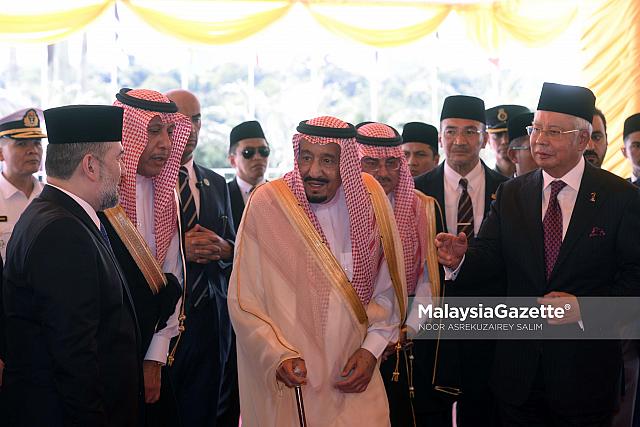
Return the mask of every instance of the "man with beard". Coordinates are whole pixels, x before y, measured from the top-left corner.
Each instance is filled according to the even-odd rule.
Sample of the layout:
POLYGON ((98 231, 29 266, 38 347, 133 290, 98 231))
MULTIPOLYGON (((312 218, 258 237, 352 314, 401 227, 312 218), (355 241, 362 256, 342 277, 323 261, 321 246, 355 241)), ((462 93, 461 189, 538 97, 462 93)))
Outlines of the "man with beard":
POLYGON ((184 327, 184 315, 180 298, 182 293, 181 284, 184 278, 180 236, 178 230, 178 208, 176 189, 181 157, 191 129, 189 120, 177 111, 177 105, 159 92, 145 89, 122 89, 116 96, 115 105, 124 108, 122 144, 124 149, 123 161, 125 170, 119 185, 120 205, 104 212, 103 220, 115 254, 128 279, 140 324, 144 359, 143 366, 147 425, 157 426, 172 422, 177 417, 175 403, 169 381, 162 381, 162 367, 173 360, 173 351, 169 353, 170 342, 184 327))
POLYGON ((533 158, 530 147, 529 136, 527 133, 526 127, 530 126, 533 120, 533 113, 529 112, 510 118, 508 122, 508 134, 510 139, 508 153, 509 156, 516 168, 515 176, 520 176, 534 170, 538 167, 533 158))
POLYGON ((438 165, 440 158, 438 150, 438 131, 434 126, 420 122, 409 122, 404 125, 402 133, 402 149, 407 160, 411 175, 415 177, 430 171, 438 165))
POLYGON ((622 154, 631 162, 632 170, 632 175, 628 180, 635 185, 640 187, 640 112, 627 118, 624 123, 623 136, 623 141, 622 154))
MULTIPOLYGON (((422 302, 440 294, 440 282, 436 251, 433 243, 436 232, 436 212, 435 199, 414 190, 414 183, 406 160, 403 155, 402 139, 396 130, 384 124, 366 122, 356 127, 358 148, 362 171, 373 175, 383 188, 392 205, 402 245, 408 296, 422 298, 422 302)), ((437 427, 451 425, 451 409, 432 392, 430 369, 434 360, 426 361, 426 356, 436 354, 433 341, 420 340, 412 342, 406 340, 407 335, 414 336, 419 329, 418 309, 416 305, 409 308, 406 324, 401 333, 399 341, 388 346, 380 368, 389 401, 391 425, 401 427, 412 425, 437 427), (414 365, 413 354, 421 354, 420 366, 414 365)))
MULTIPOLYGON (((495 196, 497 187, 508 179, 484 165, 479 156, 480 151, 487 143, 484 102, 476 97, 457 95, 445 98, 441 114, 440 131, 440 142, 444 149, 446 157, 445 162, 434 170, 415 179, 415 188, 427 195, 434 197, 444 209, 444 221, 437 217, 437 231, 464 232, 470 236, 477 234, 495 196)), ((478 425, 479 420, 484 420, 487 425, 493 425, 497 416, 496 409, 488 384, 493 355, 494 342, 488 341, 459 341, 449 340, 440 342, 435 386, 440 390, 454 390, 453 398, 457 400, 457 426, 478 425), (474 354, 473 359, 465 356, 469 354, 474 354)), ((488 291, 480 286, 472 290, 449 286, 449 282, 445 281, 442 289, 447 296, 488 296, 488 291)), ((430 373, 433 366, 426 366, 430 373)), ((416 356, 416 363, 420 364, 420 359, 416 356)))
POLYGON ((510 178, 514 176, 515 170, 515 166, 508 155, 508 149, 510 138, 508 134, 507 123, 510 118, 523 113, 529 112, 529 108, 519 105, 499 105, 485 111, 486 119, 487 131, 489 138, 489 143, 496 156, 496 165, 494 170, 504 176, 510 178))
POLYGON ((584 152, 585 159, 594 166, 600 168, 604 160, 608 146, 607 128, 607 124, 605 116, 602 111, 596 108, 595 111, 592 122, 593 130, 588 144, 584 152))
POLYGON ((236 234, 239 228, 245 205, 252 190, 258 185, 266 181, 264 177, 267 168, 270 149, 260 123, 256 121, 247 121, 236 126, 231 130, 229 152, 228 159, 232 167, 236 168, 236 177, 228 184, 230 195, 236 234))
POLYGON ((7 325, 7 363, 5 383, 11 414, 2 422, 12 426, 137 426, 141 418, 141 375, 139 338, 135 312, 125 277, 119 267, 96 212, 114 206, 117 202, 123 152, 121 142, 123 109, 109 106, 67 106, 44 111, 49 137, 46 161, 48 181, 40 196, 29 205, 17 223, 8 246, 3 291, 7 325))
MULTIPOLYGON (((232 217, 227 184, 223 177, 194 162, 193 153, 197 145, 201 123, 200 103, 195 95, 185 90, 172 90, 165 95, 177 105, 178 112, 188 117, 191 123, 191 132, 182 156, 179 177, 179 188, 181 203, 181 216, 187 266, 185 313, 185 329, 175 355, 174 363, 169 370, 178 405, 178 414, 183 426, 205 426, 228 425, 216 421, 219 406, 228 405, 219 399, 221 392, 229 400, 238 400, 237 393, 230 395, 227 390, 221 390, 221 386, 225 365, 230 356, 231 335, 232 331, 226 302, 227 278, 231 265, 235 235, 231 221, 232 217)), ((237 384, 235 361, 228 360, 233 364, 230 381, 237 384)), ((234 425, 238 425, 238 413, 234 425)))
MULTIPOLYGON (((538 296, 538 304, 569 308, 561 319, 549 319, 545 327, 552 331, 574 333, 578 336, 610 325, 595 324, 594 311, 601 309, 585 303, 585 296, 637 296, 640 279, 640 248, 636 239, 640 232, 640 200, 637 189, 617 176, 588 164, 584 159, 583 152, 589 142, 594 111, 595 95, 587 88, 544 82, 532 125, 528 128, 533 155, 540 169, 502 184, 477 238, 468 245, 465 234, 438 234, 439 261, 448 268, 452 281, 451 288, 473 288, 500 273, 505 279, 505 296, 538 296)), ((504 424, 511 426, 609 426, 619 398, 622 363, 620 340, 592 340, 588 339, 502 340, 497 342, 492 385, 498 399, 504 424)))
POLYGON ((295 168, 281 179, 261 185, 252 192, 240 229, 229 291, 229 310, 237 338, 238 368, 242 422, 252 426, 290 426, 298 423, 294 387, 301 386, 308 423, 315 426, 389 426, 388 399, 376 364, 388 343, 397 340, 400 323, 405 314, 406 294, 402 249, 397 237, 391 208, 382 188, 370 175, 359 173, 354 126, 332 117, 320 117, 299 123, 293 139, 295 168))

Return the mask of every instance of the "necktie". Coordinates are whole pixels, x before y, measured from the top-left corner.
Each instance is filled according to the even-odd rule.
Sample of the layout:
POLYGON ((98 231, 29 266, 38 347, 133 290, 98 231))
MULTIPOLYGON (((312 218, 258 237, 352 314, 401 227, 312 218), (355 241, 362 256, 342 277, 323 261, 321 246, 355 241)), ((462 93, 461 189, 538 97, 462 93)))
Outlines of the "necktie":
MULTIPOLYGON (((179 186, 181 211, 181 220, 182 228, 185 233, 189 230, 194 227, 198 220, 194 198, 189 183, 189 176, 188 171, 185 166, 181 166, 179 172, 179 186)), ((190 263, 187 269, 187 289, 191 291, 190 299, 191 303, 194 307, 198 306, 204 297, 212 293, 209 288, 207 279, 204 277, 205 269, 202 264, 190 263)))
POLYGON ((100 225, 99 229, 102 237, 106 243, 109 248, 111 249, 110 241, 106 230, 103 224, 101 222, 100 225))
POLYGON ((197 222, 198 218, 196 210, 195 202, 189 183, 189 175, 185 166, 181 166, 179 172, 179 186, 181 210, 181 219, 183 232, 190 230, 197 222))
POLYGON ((547 210, 543 220, 544 244, 545 254, 546 277, 548 281, 553 269, 559 253, 562 242, 563 226, 562 214, 557 197, 559 193, 566 185, 564 181, 556 180, 551 183, 551 193, 547 210))
POLYGON ((458 214, 457 233, 464 232, 469 238, 473 237, 474 231, 473 208, 472 202, 469 194, 467 190, 468 182, 467 178, 460 178, 459 184, 462 188, 462 192, 458 204, 458 214))

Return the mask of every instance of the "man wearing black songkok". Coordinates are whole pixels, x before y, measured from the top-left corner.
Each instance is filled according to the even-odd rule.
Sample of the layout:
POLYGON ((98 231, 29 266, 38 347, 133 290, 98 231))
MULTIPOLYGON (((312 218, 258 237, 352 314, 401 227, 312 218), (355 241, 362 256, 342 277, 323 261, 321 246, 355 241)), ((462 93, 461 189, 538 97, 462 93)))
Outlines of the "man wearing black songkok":
POLYGON ((228 184, 231 200, 234 227, 237 234, 245 205, 252 190, 258 185, 265 182, 265 177, 270 149, 259 121, 247 121, 236 126, 231 130, 229 152, 228 159, 232 167, 236 168, 236 177, 228 184))
MULTIPOLYGON (((436 238, 441 263, 445 265, 456 287, 469 287, 487 278, 487 274, 503 274, 506 280, 505 295, 510 296, 538 296, 540 304, 549 304, 555 307, 571 307, 564 317, 546 325, 550 330, 583 333, 594 329, 592 309, 581 297, 637 295, 640 281, 640 246, 636 243, 640 230, 640 199, 636 188, 613 174, 593 167, 584 160, 583 153, 589 141, 596 98, 588 88, 548 83, 544 83, 532 125, 529 130, 534 158, 541 169, 503 183, 476 239, 469 246, 464 235, 440 234, 436 238)), ((614 409, 620 395, 621 363, 621 343, 616 340, 557 340, 502 340, 497 342, 492 387, 499 401, 503 423, 510 426, 610 426, 614 409)))
MULTIPOLYGON (((489 209, 498 187, 507 178, 487 167, 480 159, 479 154, 487 142, 485 107, 483 100, 472 96, 455 95, 445 98, 441 115, 439 139, 447 159, 432 171, 416 178, 415 188, 435 198, 443 209, 444 222, 436 215, 438 232, 447 231, 453 234, 463 231, 469 235, 476 234, 489 209)), ((434 419, 441 420, 451 411, 449 405, 443 410, 443 399, 457 400, 457 422, 460 427, 471 425, 482 419, 490 426, 495 422, 496 410, 488 383, 493 356, 493 341, 444 341, 439 342, 435 381, 437 389, 455 390, 456 395, 432 391, 432 379, 435 351, 435 343, 429 351, 427 345, 417 345, 415 351, 416 363, 415 374, 416 402, 423 394, 430 404, 416 408, 417 418, 426 420, 424 425, 434 424, 434 419)), ((457 286, 450 286, 446 280, 441 287, 448 296, 462 296, 489 295, 488 291, 479 285, 474 289, 463 289, 457 286)), ((444 271, 439 277, 444 278, 444 271)))
POLYGON ((636 113, 625 120, 624 124, 623 137, 624 145, 622 148, 623 155, 631 162, 632 170, 632 175, 628 180, 635 185, 640 187, 640 113, 636 113))

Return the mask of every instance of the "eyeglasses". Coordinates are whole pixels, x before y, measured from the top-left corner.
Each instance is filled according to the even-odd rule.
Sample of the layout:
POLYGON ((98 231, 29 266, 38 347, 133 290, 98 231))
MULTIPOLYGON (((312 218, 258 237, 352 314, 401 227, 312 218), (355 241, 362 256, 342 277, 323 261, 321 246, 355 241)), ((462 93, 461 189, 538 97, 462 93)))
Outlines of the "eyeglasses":
POLYGON ((369 157, 365 157, 361 159, 361 164, 362 168, 365 172, 374 173, 380 171, 383 161, 386 169, 391 171, 395 171, 399 170, 401 163, 401 159, 395 157, 383 159, 378 159, 369 157))
POLYGON ((530 146, 515 146, 513 147, 509 147, 510 150, 530 150, 530 146))
POLYGON ((262 146, 262 147, 255 148, 257 147, 250 147, 246 148, 241 151, 242 156, 246 159, 250 159, 253 158, 256 153, 256 150, 260 155, 261 157, 266 158, 270 155, 270 149, 271 148, 262 146))
POLYGON ((527 126, 526 129, 528 135, 533 136, 538 136, 541 134, 545 134, 551 139, 557 139, 562 135, 571 133, 580 132, 580 129, 576 129, 564 131, 560 129, 551 129, 543 130, 542 128, 535 126, 527 126))
POLYGON ((443 133, 444 138, 449 141, 454 140, 457 136, 461 136, 465 139, 470 139, 475 137, 479 135, 482 131, 472 127, 463 128, 462 129, 456 128, 446 128, 443 133))

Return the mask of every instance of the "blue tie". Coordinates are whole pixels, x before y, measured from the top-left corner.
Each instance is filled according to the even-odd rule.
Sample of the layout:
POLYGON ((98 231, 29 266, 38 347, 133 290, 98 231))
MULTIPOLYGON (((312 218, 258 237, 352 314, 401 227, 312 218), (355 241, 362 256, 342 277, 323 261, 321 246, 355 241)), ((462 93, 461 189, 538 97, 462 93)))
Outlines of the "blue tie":
POLYGON ((102 237, 109 248, 112 249, 110 243, 110 241, 106 230, 103 224, 101 222, 100 225, 99 229, 102 236, 102 237))

